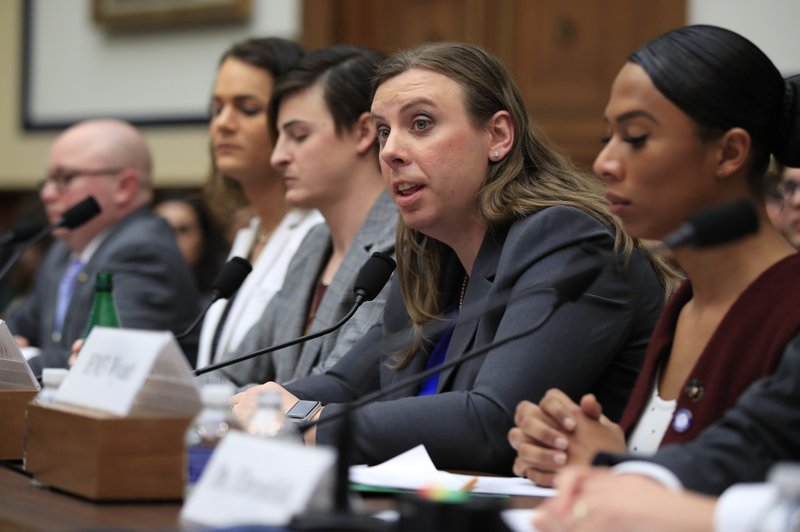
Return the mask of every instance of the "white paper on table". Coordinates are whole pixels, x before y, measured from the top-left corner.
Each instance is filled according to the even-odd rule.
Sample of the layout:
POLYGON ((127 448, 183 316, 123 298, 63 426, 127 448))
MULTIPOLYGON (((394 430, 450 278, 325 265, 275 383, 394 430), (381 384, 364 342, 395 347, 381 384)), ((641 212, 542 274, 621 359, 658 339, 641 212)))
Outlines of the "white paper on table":
MULTIPOLYGON (((350 468, 350 482, 365 485, 401 489, 417 490, 433 485, 451 490, 459 490, 472 479, 472 475, 456 474, 437 470, 423 445, 418 446, 383 463, 375 466, 357 465, 350 468)), ((538 486, 529 480, 517 477, 477 476, 478 480, 470 491, 476 493, 545 497, 555 495, 555 490, 538 486)))
POLYGON ((17 344, 6 323, 0 319, 0 389, 5 390, 25 390, 38 391, 40 386, 25 358, 17 344))

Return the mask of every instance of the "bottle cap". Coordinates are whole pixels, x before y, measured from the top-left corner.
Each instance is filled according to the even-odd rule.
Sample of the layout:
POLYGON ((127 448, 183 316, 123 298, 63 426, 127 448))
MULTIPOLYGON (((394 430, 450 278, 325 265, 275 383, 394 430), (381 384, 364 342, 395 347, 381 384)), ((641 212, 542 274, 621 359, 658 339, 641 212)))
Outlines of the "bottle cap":
POLYGON ((44 368, 42 374, 42 383, 47 387, 58 387, 62 382, 69 372, 69 370, 64 368, 44 368))
POLYGON ((98 290, 104 290, 111 291, 113 286, 112 278, 112 274, 109 272, 98 272, 96 276, 96 280, 95 287, 98 290))
POLYGON ((221 383, 222 384, 209 384, 202 387, 200 394, 203 405, 224 406, 228 406, 230 399, 234 394, 235 390, 234 385, 221 383))

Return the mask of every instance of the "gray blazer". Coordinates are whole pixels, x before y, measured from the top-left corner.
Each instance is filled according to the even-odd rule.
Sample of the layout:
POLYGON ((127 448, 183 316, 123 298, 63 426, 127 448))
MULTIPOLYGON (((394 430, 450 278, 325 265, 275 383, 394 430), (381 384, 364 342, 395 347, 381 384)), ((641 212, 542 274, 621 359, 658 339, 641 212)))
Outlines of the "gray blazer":
MULTIPOLYGON (((309 232, 290 263, 283 286, 263 312, 262 317, 245 336, 238 348, 228 355, 226 359, 303 336, 310 302, 316 286, 316 282, 330 255, 331 249, 330 233, 326 224, 320 224, 309 232)), ((380 319, 388 291, 388 285, 373 301, 363 304, 352 318, 341 328, 325 336, 238 364, 223 371, 225 375, 239 385, 272 381, 283 383, 312 374, 323 373, 331 367, 380 319)), ((384 191, 375 202, 323 297, 309 331, 314 332, 331 326, 343 317, 353 305, 355 299, 353 286, 357 273, 372 253, 378 251, 394 255, 397 211, 388 191, 384 191)))
MULTIPOLYGON (((635 252, 623 274, 608 266, 577 301, 561 306, 543 328, 519 340, 511 342, 440 375, 436 395, 417 396, 419 385, 410 386, 386 399, 363 406, 352 413, 352 462, 376 464, 423 443, 437 467, 510 474, 514 453, 506 439, 517 404, 524 399, 538 402, 546 390, 557 387, 576 399, 587 392, 595 392, 612 420, 621 413, 642 362, 648 338, 663 305, 663 290, 646 257, 635 252)), ((575 208, 551 207, 487 234, 475 262, 462 309, 480 310, 503 294, 514 293, 557 279, 567 265, 586 258, 579 245, 586 240, 610 252, 615 238, 611 229, 575 208)), ((288 390, 301 398, 321 400, 326 405, 316 432, 318 443, 332 444, 340 422, 325 422, 329 416, 340 413, 347 405, 340 404, 420 372, 439 337, 434 337, 403 369, 393 369, 385 358, 391 333, 405 330, 409 321, 396 281, 392 286, 381 325, 376 326, 328 374, 309 377, 287 385, 288 390)), ((525 330, 548 312, 554 301, 552 290, 528 291, 501 308, 484 312, 478 319, 458 319, 446 356, 446 361, 457 359, 474 347, 478 347, 525 330)), ((456 302, 465 271, 454 257, 443 273, 442 297, 456 302)))
MULTIPOLYGON (((41 348, 41 355, 30 360, 34 373, 39 374, 44 367, 66 367, 72 343, 83 335, 93 300, 96 274, 101 271, 111 272, 113 276, 113 293, 122 327, 130 328, 168 330, 178 333, 189 325, 199 311, 199 297, 191 274, 176 244, 172 230, 164 220, 154 215, 147 209, 139 209, 112 227, 78 277, 71 301, 66 313, 60 339, 54 335, 53 327, 58 288, 72 252, 63 242, 57 241, 50 249, 37 274, 32 294, 6 318, 12 333, 24 336, 35 346, 41 348)), ((196 350, 196 335, 182 345, 191 359, 196 350)))

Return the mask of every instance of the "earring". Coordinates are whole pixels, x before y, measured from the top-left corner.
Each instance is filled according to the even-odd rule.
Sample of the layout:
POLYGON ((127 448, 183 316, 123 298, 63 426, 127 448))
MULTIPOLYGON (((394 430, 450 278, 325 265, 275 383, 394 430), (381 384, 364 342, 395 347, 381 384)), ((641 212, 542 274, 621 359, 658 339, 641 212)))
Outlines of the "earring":
POLYGON ((492 155, 494 160, 498 159, 500 156, 499 152, 498 150, 494 150, 492 155))

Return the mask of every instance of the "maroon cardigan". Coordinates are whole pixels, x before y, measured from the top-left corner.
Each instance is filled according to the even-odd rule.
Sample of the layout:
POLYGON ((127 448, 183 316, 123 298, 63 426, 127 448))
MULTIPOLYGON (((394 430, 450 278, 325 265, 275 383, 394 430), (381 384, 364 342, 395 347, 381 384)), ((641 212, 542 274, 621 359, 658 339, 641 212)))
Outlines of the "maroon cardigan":
MULTIPOLYGON (((676 412, 691 412, 691 424, 682 432, 676 431, 672 422, 668 428, 660 445, 692 441, 703 429, 717 420, 728 409, 732 407, 742 392, 755 380, 773 373, 787 344, 800 330, 800 254, 794 254, 773 265, 752 282, 734 303, 716 329, 691 372, 677 400, 676 412)), ((669 300, 653 331, 645 356, 645 361, 621 420, 621 426, 628 436, 640 418, 652 392, 653 383, 659 367, 669 355, 679 313, 692 296, 691 284, 685 280, 669 300)))

